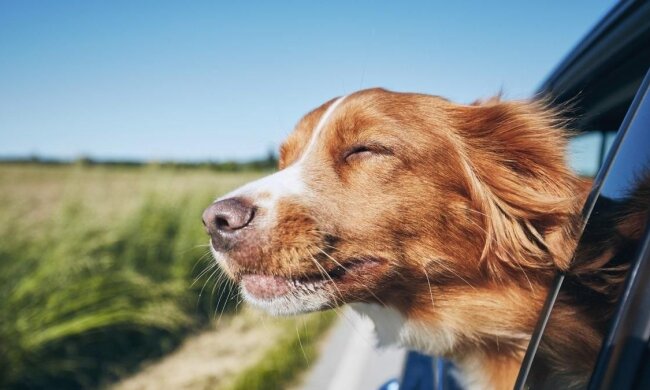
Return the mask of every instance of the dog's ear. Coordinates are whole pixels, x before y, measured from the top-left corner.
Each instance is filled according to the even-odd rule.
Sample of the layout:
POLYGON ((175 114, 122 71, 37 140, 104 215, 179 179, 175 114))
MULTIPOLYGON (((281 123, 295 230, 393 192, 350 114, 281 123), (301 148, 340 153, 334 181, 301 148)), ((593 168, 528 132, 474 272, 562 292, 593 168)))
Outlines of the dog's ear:
POLYGON ((486 236, 482 258, 491 273, 498 277, 506 270, 521 272, 522 268, 552 268, 567 269, 575 243, 575 230, 585 193, 579 179, 568 167, 566 161, 567 133, 564 129, 564 123, 555 112, 540 102, 531 101, 517 102, 504 102, 494 98, 482 104, 459 107, 456 117, 462 163, 468 186, 469 195, 474 207, 484 215, 486 236))

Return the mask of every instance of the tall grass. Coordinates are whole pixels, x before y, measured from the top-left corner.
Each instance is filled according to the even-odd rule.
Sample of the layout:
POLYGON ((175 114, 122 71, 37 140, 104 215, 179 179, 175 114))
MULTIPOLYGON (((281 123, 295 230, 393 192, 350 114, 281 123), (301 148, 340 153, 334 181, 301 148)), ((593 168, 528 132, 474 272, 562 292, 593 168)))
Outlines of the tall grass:
MULTIPOLYGON (((165 172, 115 173, 120 179, 94 168, 86 168, 73 174, 56 170, 44 173, 33 167, 19 174, 4 166, 0 175, 0 191, 7 189, 3 196, 0 218, 0 388, 81 388, 96 387, 134 370, 142 360, 163 354, 175 346, 185 333, 214 316, 214 310, 226 311, 232 308, 235 299, 222 299, 217 308, 214 296, 236 294, 228 284, 210 285, 207 293, 200 294, 208 275, 198 276, 205 267, 199 260, 208 250, 200 245, 206 242, 200 219, 202 209, 220 192, 249 179, 226 177, 227 185, 215 186, 215 174, 204 173, 180 182, 165 172), (52 201, 38 204, 39 190, 57 192, 52 201), (115 196, 84 184, 84 180, 104 188, 115 196), (46 210, 25 221, 34 207, 46 210), (59 176, 57 181, 48 182, 50 175, 59 176), (154 183, 148 187, 137 180, 154 183)), ((223 280, 217 273, 210 280, 223 280)))

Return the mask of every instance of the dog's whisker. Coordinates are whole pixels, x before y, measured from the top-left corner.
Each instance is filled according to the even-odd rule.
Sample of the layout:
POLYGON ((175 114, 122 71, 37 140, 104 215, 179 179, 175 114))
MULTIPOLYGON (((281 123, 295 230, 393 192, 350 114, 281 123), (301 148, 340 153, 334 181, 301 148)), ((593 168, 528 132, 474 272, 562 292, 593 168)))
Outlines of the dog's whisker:
POLYGON ((312 261, 317 267, 322 276, 328 278, 336 290, 338 291, 340 300, 342 302, 344 302, 343 295, 337 285, 331 277, 323 267, 318 262, 314 257, 310 255, 309 257, 312 261))
POLYGON ((218 271, 218 269, 215 269, 206 280, 198 295, 197 301, 197 305, 200 302, 203 292, 206 286, 209 281, 218 271))
POLYGON ((192 274, 196 268, 197 265, 204 260, 207 256, 211 255, 211 253, 208 249, 208 251, 199 257, 195 262, 195 263, 190 272, 190 274, 192 274))
POLYGON ((442 268, 446 271, 451 273, 452 274, 457 277, 470 287, 476 291, 477 291, 476 287, 475 287, 459 274, 450 267, 448 265, 444 264, 444 261, 438 261, 435 258, 430 260, 430 261, 435 263, 438 266, 442 268))
POLYGON ((319 248, 318 249, 318 250, 333 262, 347 272, 348 271, 349 271, 348 269, 335 259, 329 254, 323 250, 319 248))
MULTIPOLYGON (((387 306, 386 303, 381 300, 372 290, 372 289, 365 284, 360 282, 357 277, 357 283, 358 283, 368 291, 378 302, 384 306, 387 306)), ((349 270, 333 257, 332 256, 321 249, 319 249, 320 251, 332 261, 347 272, 349 272, 349 270)))
MULTIPOLYGON (((228 283, 230 283, 230 279, 226 277, 226 275, 222 272, 218 277, 214 284, 214 285, 211 291, 211 298, 213 298, 214 297, 216 288, 222 284, 223 282, 224 277, 228 283)), ((215 306, 215 310, 218 310, 221 300, 221 296, 224 294, 219 294, 219 297, 217 301, 215 306)))
MULTIPOLYGON (((225 302, 227 302, 231 299, 230 297, 233 293, 238 294, 235 284, 230 278, 227 278, 225 282, 229 284, 226 286, 227 290, 227 297, 225 302)), ((225 311, 225 310, 222 309, 217 320, 217 324, 220 323, 222 317, 225 311)), ((216 309, 217 310, 218 310, 220 299, 219 300, 217 304, 216 309)), ((238 305, 238 304, 235 305, 235 311, 238 305)))
POLYGON ((433 309, 435 306, 432 288, 431 285, 428 274, 425 267, 423 265, 423 272, 426 278, 430 295, 432 306, 433 309))
POLYGON ((534 291, 534 288, 526 272, 522 266, 517 262, 514 262, 516 266, 520 269, 524 276, 529 286, 531 292, 534 291))
POLYGON ((190 288, 194 286, 203 276, 214 269, 218 267, 217 266, 216 264, 210 264, 202 271, 196 276, 194 280, 190 286, 190 288))

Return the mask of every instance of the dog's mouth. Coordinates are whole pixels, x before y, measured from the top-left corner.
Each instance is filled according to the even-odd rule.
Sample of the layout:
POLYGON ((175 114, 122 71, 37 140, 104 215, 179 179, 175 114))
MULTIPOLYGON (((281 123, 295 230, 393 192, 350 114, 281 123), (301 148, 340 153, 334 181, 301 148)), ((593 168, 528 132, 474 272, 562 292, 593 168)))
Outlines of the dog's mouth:
POLYGON ((323 292, 328 293, 337 304, 342 304, 351 293, 361 287, 368 288, 366 279, 369 274, 376 273, 376 269, 383 263, 377 259, 356 259, 337 266, 330 270, 321 269, 320 272, 297 277, 289 277, 257 273, 245 273, 240 276, 241 285, 247 294, 256 299, 267 301, 285 297, 294 297, 307 296, 323 292))

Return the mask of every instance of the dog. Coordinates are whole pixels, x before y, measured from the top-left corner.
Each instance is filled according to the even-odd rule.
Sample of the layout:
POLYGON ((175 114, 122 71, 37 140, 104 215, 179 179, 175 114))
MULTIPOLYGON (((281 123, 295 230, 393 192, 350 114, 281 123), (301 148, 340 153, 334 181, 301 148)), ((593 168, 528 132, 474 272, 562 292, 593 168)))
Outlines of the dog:
MULTIPOLYGON (((376 89, 364 90, 330 100, 304 116, 280 148, 279 171, 221 197, 206 209, 203 216, 214 256, 226 274, 239 283, 245 301, 274 315, 288 315, 323 310, 347 304, 374 320, 380 344, 395 344, 451 359, 457 367, 459 380, 467 389, 505 389, 513 387, 528 343, 556 272, 569 270, 581 225, 581 211, 591 184, 571 171, 566 162, 568 132, 559 114, 541 101, 506 101, 496 98, 463 106, 436 96, 376 89)), ((599 349, 599 331, 588 316, 568 310, 564 319, 550 323, 550 334, 558 338, 574 337, 568 352, 599 349)), ((571 367, 571 354, 545 354, 542 345, 539 357, 549 356, 547 367, 571 367)), ((580 366, 570 376, 585 375, 580 366)))

